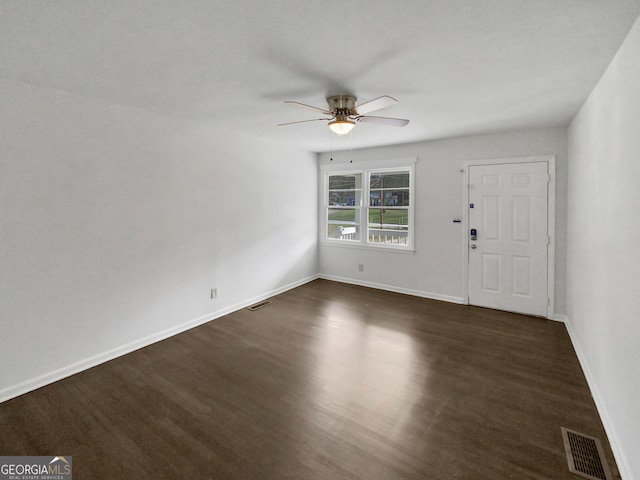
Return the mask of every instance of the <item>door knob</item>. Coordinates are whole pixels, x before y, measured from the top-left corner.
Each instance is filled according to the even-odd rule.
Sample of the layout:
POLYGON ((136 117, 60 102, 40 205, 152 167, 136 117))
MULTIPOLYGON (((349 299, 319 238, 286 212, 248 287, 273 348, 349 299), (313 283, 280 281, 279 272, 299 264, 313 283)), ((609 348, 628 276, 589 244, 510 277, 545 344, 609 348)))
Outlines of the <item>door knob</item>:
POLYGON ((472 249, 476 249, 478 247, 474 244, 471 244, 470 248, 472 249))

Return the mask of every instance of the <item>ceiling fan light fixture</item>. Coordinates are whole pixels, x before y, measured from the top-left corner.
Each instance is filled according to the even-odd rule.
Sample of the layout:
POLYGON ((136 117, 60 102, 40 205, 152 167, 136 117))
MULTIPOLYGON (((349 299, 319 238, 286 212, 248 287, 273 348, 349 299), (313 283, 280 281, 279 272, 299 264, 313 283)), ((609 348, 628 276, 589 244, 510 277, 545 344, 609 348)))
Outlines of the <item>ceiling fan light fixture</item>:
POLYGON ((349 133, 355 126, 355 122, 350 120, 349 120, 347 116, 342 116, 338 115, 336 120, 329 122, 328 126, 335 134, 340 135, 344 135, 349 133))

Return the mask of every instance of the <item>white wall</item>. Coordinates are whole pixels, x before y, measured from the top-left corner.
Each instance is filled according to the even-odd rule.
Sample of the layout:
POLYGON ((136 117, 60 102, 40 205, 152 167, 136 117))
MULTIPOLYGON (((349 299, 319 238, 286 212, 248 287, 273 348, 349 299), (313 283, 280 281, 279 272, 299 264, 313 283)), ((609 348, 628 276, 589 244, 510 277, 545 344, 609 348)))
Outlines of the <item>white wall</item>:
POLYGON ((568 132, 569 150, 568 217, 568 326, 598 406, 624 479, 640 479, 640 224, 638 213, 640 209, 640 91, 640 20, 638 20, 600 81, 571 124, 568 132))
POLYGON ((566 128, 550 128, 464 137, 387 147, 320 154, 320 163, 329 163, 332 156, 333 163, 417 157, 416 172, 416 213, 415 254, 390 253, 320 244, 319 273, 327 277, 380 286, 428 297, 461 302, 463 295, 463 243, 465 238, 461 223, 452 223, 453 217, 463 217, 463 183, 461 171, 464 161, 469 160, 556 154, 556 230, 555 307, 556 313, 565 314, 566 148, 566 128), (358 264, 364 264, 364 272, 358 272, 358 264))
POLYGON ((213 130, 207 124, 188 122, 83 97, 9 81, 0 81, 0 358, 0 401, 167 335, 313 277, 317 270, 317 156, 213 130), (210 288, 218 287, 218 300, 210 300, 210 288))

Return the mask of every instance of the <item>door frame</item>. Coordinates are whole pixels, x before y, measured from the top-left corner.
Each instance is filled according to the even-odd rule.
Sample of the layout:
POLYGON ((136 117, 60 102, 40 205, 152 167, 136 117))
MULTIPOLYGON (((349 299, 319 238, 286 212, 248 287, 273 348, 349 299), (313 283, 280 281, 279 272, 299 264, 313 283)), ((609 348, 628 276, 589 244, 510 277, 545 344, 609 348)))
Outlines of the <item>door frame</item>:
POLYGON ((549 242, 547 246, 547 291, 548 301, 546 318, 553 319, 555 312, 555 222, 556 192, 556 155, 543 155, 539 156, 512 157, 492 159, 470 160, 463 162, 463 214, 462 218, 463 232, 463 250, 462 254, 463 272, 463 303, 469 305, 469 291, 468 287, 469 269, 469 197, 469 168, 474 166, 545 162, 548 164, 549 183, 548 188, 548 230, 549 242))

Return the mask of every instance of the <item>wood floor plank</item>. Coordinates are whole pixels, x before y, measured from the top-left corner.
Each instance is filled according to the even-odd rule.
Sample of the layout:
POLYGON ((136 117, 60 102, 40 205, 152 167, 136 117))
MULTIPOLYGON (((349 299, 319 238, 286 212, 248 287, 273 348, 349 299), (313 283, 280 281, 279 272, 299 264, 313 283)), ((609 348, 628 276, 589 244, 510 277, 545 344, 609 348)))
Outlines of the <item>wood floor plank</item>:
POLYGON ((616 464, 564 324, 532 317, 425 299, 322 280, 318 280, 272 298, 273 304, 254 312, 242 310, 0 405, 0 455, 73 455, 74 479, 128 478, 279 479, 531 479, 576 479, 567 469, 560 428, 564 426, 602 439, 610 466, 616 464))

